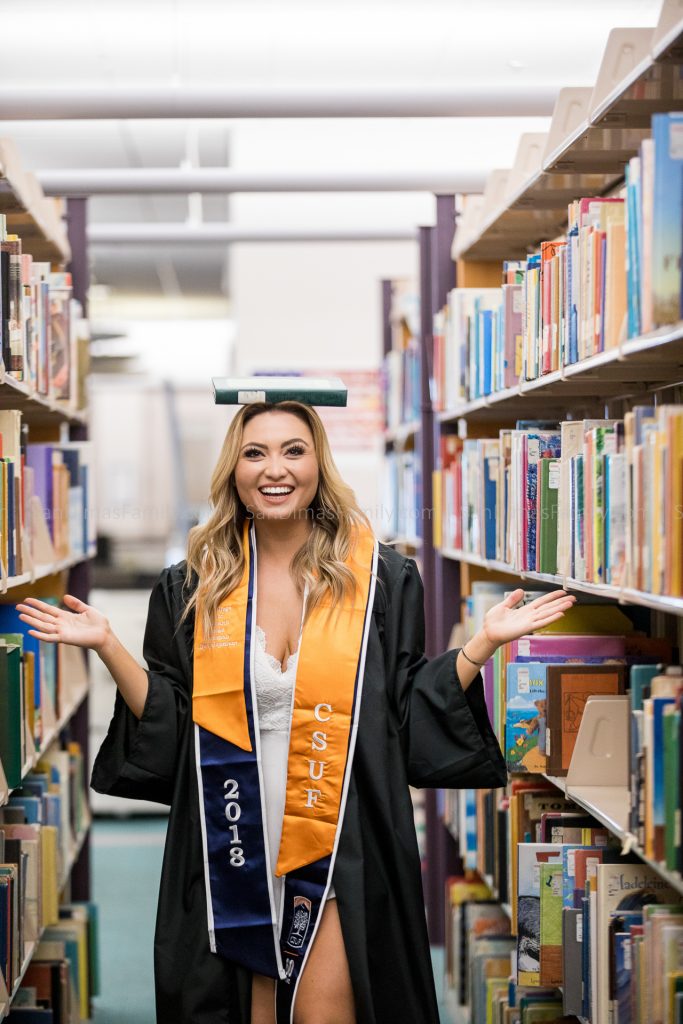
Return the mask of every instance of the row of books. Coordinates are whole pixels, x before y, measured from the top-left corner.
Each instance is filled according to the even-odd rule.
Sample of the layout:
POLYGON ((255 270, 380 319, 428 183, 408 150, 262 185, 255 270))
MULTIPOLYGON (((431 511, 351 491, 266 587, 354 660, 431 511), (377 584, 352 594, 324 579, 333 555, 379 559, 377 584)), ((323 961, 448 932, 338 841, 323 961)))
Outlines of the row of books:
POLYGON ((383 493, 380 511, 380 527, 386 536, 415 540, 422 535, 421 518, 421 491, 420 460, 416 452, 409 450, 391 450, 386 453, 383 465, 383 493))
POLYGON ((582 581, 630 587, 659 595, 683 595, 683 508, 675 496, 683 493, 683 405, 663 404, 656 406, 636 406, 620 419, 583 419, 562 421, 517 421, 515 429, 501 429, 494 438, 466 438, 442 434, 439 467, 434 473, 435 517, 435 545, 506 563, 515 570, 557 573, 582 581))
POLYGON ((59 905, 57 920, 45 928, 12 1001, 10 1012, 5 1019, 11 1024, 75 1024, 90 1019, 90 998, 100 993, 99 970, 99 947, 97 905, 91 902, 72 902, 59 905))
MULTIPOLYGON (((471 1006, 470 1024, 503 1024, 514 1021, 586 1020, 596 1024, 679 1024, 683 1014, 683 897, 651 868, 620 853, 603 830, 569 805, 566 809, 541 812, 540 816, 555 823, 546 827, 546 840, 522 840, 516 847, 518 889, 513 907, 505 909, 494 897, 493 891, 474 873, 446 879, 446 985, 458 1004, 471 1006)), ((538 816, 539 808, 557 806, 557 798, 542 781, 529 781, 523 794, 518 793, 538 816)))
MULTIPOLYGON (((83 652, 77 648, 68 649, 64 645, 48 643, 30 634, 28 624, 20 619, 20 613, 14 604, 0 604, 0 760, 9 789, 20 786, 23 772, 35 750, 42 752, 54 726, 69 710, 75 697, 79 696, 87 685, 87 671, 83 652)), ((58 607, 58 598, 46 595, 43 600, 58 607)))
POLYGON ((24 778, 20 787, 12 792, 7 803, 0 810, 0 965, 7 990, 11 991, 23 965, 27 944, 37 940, 44 928, 59 922, 59 895, 79 839, 88 828, 90 821, 87 805, 85 771, 82 751, 78 743, 69 743, 66 749, 51 748, 42 755, 35 768, 24 778))
POLYGON ((419 298, 410 282, 392 282, 392 307, 390 313, 391 337, 391 348, 385 354, 381 370, 381 379, 386 429, 393 429, 404 423, 419 420, 421 404, 419 298))
POLYGON ((433 388, 435 409, 443 410, 538 377, 602 351, 616 348, 622 341, 683 319, 683 153, 676 143, 683 126, 683 113, 671 113, 652 116, 652 134, 626 168, 626 185, 618 196, 582 198, 568 206, 568 228, 565 237, 541 243, 540 251, 525 260, 504 262, 501 288, 456 288, 450 292, 447 305, 435 316, 433 388))
MULTIPOLYGON (((676 650, 666 637, 652 637, 637 629, 619 607, 582 600, 566 612, 560 621, 544 629, 501 646, 483 670, 484 690, 489 716, 511 773, 540 773, 564 778, 569 770, 587 700, 596 695, 615 696, 628 693, 630 699, 631 733, 623 738, 630 757, 629 779, 623 782, 630 790, 629 828, 645 855, 683 876, 683 848, 679 823, 683 814, 683 724, 681 712, 683 701, 683 670, 670 664, 676 650)), ((465 610, 468 629, 480 628, 487 609, 510 593, 504 585, 475 581, 465 610)), ((525 592, 525 602, 541 596, 542 592, 525 592)))
POLYGON ((56 260, 69 259, 71 254, 64 216, 65 212, 64 200, 46 196, 36 176, 23 165, 21 154, 15 143, 8 136, 0 139, 0 165, 4 182, 3 191, 13 197, 9 205, 12 210, 12 215, 21 225, 29 223, 31 238, 44 248, 41 243, 47 242, 56 260))
POLYGON ((392 429, 402 424, 416 420, 420 415, 420 360, 419 347, 416 341, 412 341, 406 348, 399 352, 393 350, 386 355, 382 365, 381 378, 384 399, 385 417, 385 425, 387 429, 392 429))
MULTIPOLYGON (((668 639, 649 636, 636 628, 623 611, 612 604, 584 598, 555 623, 501 647, 483 670, 485 700, 511 775, 504 791, 443 791, 439 801, 445 823, 458 842, 464 868, 491 883, 483 910, 450 910, 451 929, 463 926, 463 913, 498 922, 477 925, 470 937, 493 940, 490 928, 516 939, 511 949, 496 948, 497 967, 487 963, 493 955, 489 946, 477 944, 475 957, 481 977, 476 1021, 520 1020, 520 1000, 530 988, 537 990, 531 1020, 547 994, 557 1001, 556 987, 563 987, 563 1012, 600 1024, 676 1024, 683 1009, 676 998, 683 989, 683 928, 663 944, 652 938, 645 903, 665 904, 664 913, 681 900, 683 863, 680 823, 683 813, 683 668, 665 665, 677 653, 668 639), (588 699, 597 694, 617 695, 628 693, 632 723, 621 740, 630 753, 630 769, 624 780, 625 806, 630 788, 630 814, 624 830, 631 832, 632 856, 621 857, 616 838, 544 776, 567 774, 588 699), (639 850, 654 864, 650 867, 640 859, 639 850), (516 1016, 503 1016, 514 1004, 516 1016), (653 997, 658 1016, 650 1016, 653 997), (652 975, 652 963, 664 965, 652 975), (511 972, 513 985, 503 985, 511 972)), ((467 636, 481 627, 487 610, 510 593, 509 586, 476 580, 466 601, 464 627, 467 636)), ((460 969, 458 998, 465 999, 462 955, 451 952, 449 975, 452 987, 460 969)), ((541 596, 542 592, 524 592, 525 602, 541 596)), ((462 948, 451 933, 451 950, 462 948)))
POLYGON ((27 383, 31 391, 59 402, 70 408, 80 408, 79 366, 82 361, 81 349, 87 344, 87 328, 80 303, 74 299, 70 272, 52 271, 50 263, 35 261, 32 256, 22 252, 21 239, 16 235, 7 235, 5 215, 0 215, 0 350, 4 370, 16 379, 27 383))
POLYGON ((683 777, 683 668, 674 666, 628 664, 633 645, 627 637, 556 638, 558 643, 544 644, 544 638, 531 638, 541 653, 519 656, 507 664, 504 751, 510 773, 541 772, 560 778, 567 775, 585 705, 590 696, 621 694, 628 679, 631 714, 630 736, 624 738, 630 758, 629 785, 630 799, 629 830, 646 856, 683 877, 683 849, 680 826, 683 804, 681 781, 683 777))
POLYGON ((96 542, 96 524, 94 516, 94 470, 92 442, 29 443, 29 428, 19 409, 0 409, 0 556, 7 576, 19 575, 29 569, 31 561, 59 559, 87 554, 96 542), (47 548, 40 530, 42 517, 46 520, 49 533, 47 548))
POLYGON ((29 444, 27 448, 27 464, 33 471, 33 493, 39 497, 46 519, 57 558, 86 555, 96 542, 95 500, 94 495, 95 473, 93 455, 93 441, 71 441, 70 442, 29 444))
MULTIPOLYGON (((0 758, 11 794, 0 810, 0 1014, 4 1018, 6 995, 13 996, 6 1020, 26 1024, 72 1024, 90 1018, 89 998, 98 991, 96 905, 59 902, 72 860, 89 824, 85 770, 81 746, 70 742, 63 751, 47 744, 57 720, 67 711, 72 693, 85 680, 85 662, 80 651, 41 643, 30 637, 13 606, 1 606, 0 639, 0 758), (24 972, 21 985, 16 987, 20 970, 24 972)), ((35 565, 86 554, 94 542, 92 453, 88 444, 34 444, 25 419, 17 409, 0 410, 0 557, 2 578, 29 573, 35 565)), ((71 276, 24 253, 20 237, 8 233, 4 215, 0 219, 0 359, 8 393, 26 392, 68 413, 86 408, 85 378, 88 364, 88 329, 80 303, 74 299, 71 276)), ((15 156, 6 140, 1 145, 4 178, 41 229, 68 253, 68 244, 54 201, 43 198, 38 186, 18 169, 15 156)))

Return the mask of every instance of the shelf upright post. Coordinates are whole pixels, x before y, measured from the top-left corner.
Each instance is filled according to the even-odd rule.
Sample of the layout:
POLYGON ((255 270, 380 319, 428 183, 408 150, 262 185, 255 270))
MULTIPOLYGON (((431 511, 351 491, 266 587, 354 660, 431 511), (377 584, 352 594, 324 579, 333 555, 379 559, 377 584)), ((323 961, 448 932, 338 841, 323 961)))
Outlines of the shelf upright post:
MULTIPOLYGON (((69 267, 72 277, 73 296, 81 303, 84 316, 87 316, 88 303, 89 273, 87 237, 87 200, 83 198, 69 198, 67 202, 67 228, 72 257, 69 267)), ((83 843, 79 856, 73 867, 71 875, 71 899, 82 901, 89 900, 91 892, 91 861, 90 832, 88 832, 83 843)), ((70 740, 78 742, 81 746, 86 775, 86 786, 88 782, 90 760, 89 749, 89 696, 85 696, 78 710, 69 723, 68 730, 70 740)), ((69 592, 88 604, 91 583, 91 562, 86 559, 71 568, 69 575, 69 592)), ((87 440, 87 425, 78 423, 70 425, 70 440, 87 440)), ((90 651, 85 649, 86 670, 90 669, 90 651)))
POLYGON ((420 429, 418 449, 418 464, 420 468, 420 489, 418 509, 421 521, 419 533, 422 541, 422 576, 424 587, 424 601, 426 630, 425 643, 425 652, 430 658, 439 653, 435 647, 434 624, 434 568, 432 486, 431 472, 434 462, 433 413, 430 392, 430 382, 432 334, 432 316, 433 236, 435 232, 434 227, 419 227, 420 316, 420 429))
POLYGON ((81 303, 84 317, 87 317, 88 307, 89 272, 87 238, 87 198, 68 198, 67 203, 67 232, 71 250, 71 261, 67 268, 72 276, 73 297, 81 303))
MULTIPOLYGON (((437 200, 437 227, 421 227, 419 231, 420 259, 420 311, 421 425, 418 456, 422 489, 420 507, 422 515, 422 574, 425 596, 424 602, 426 631, 425 652, 431 658, 446 649, 441 640, 443 631, 437 599, 437 561, 433 543, 433 504, 432 471, 438 446, 438 427, 433 412, 430 381, 432 375, 433 315, 440 309, 453 282, 453 269, 450 256, 454 216, 454 196, 438 196, 437 200)), ((458 860, 455 847, 441 821, 437 806, 436 790, 425 790, 426 840, 427 851, 424 889, 429 935, 431 944, 443 945, 445 936, 444 919, 444 879, 458 870, 458 860)))
MULTIPOLYGON (((451 255, 451 250, 455 226, 455 197, 451 195, 436 196, 437 222, 433 237, 432 316, 446 305, 449 293, 456 283, 456 271, 451 255)), ((439 551, 434 551, 434 633, 433 638, 435 653, 446 651, 453 625, 460 619, 460 572, 457 563, 443 558, 439 551)), ((432 416, 434 444, 434 457, 429 466, 435 468, 440 451, 440 424, 437 418, 432 416)))

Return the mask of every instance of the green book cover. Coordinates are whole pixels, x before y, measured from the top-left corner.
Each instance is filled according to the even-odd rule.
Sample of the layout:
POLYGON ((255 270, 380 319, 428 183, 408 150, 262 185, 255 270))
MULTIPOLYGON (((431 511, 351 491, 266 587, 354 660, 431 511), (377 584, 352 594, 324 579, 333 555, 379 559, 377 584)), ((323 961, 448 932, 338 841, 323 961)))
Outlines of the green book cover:
POLYGON ((562 963, 562 918, 563 896, 563 868, 561 863, 543 863, 539 865, 540 877, 540 986, 554 986, 561 985, 563 980, 562 963))
POLYGON ((629 674, 631 703, 631 711, 643 710, 643 700, 646 693, 649 694, 649 688, 652 678, 660 674, 662 670, 660 665, 631 665, 629 674))
POLYGON ((87 942, 89 993, 90 997, 99 995, 101 991, 100 972, 99 912, 97 903, 93 901, 74 901, 64 906, 84 910, 87 917, 87 942))
POLYGON ((576 531, 575 564, 575 577, 581 581, 585 578, 584 524, 584 492, 583 455, 577 455, 574 461, 576 477, 575 490, 575 518, 574 527, 576 531))
POLYGON ((552 457, 540 459, 540 493, 539 552, 539 572, 556 574, 557 570, 557 543, 559 483, 561 459, 552 457))
POLYGON ((17 646, 0 644, 0 757, 9 788, 17 788, 21 783, 23 760, 23 700, 20 664, 20 650, 17 646))
POLYGON ((522 1024, 545 1024, 545 1022, 556 1022, 562 1019, 562 1003, 538 1003, 527 1008, 522 1017, 522 1024))
POLYGON ((322 378, 287 376, 265 376, 244 377, 242 378, 212 378, 215 400, 216 404, 247 404, 260 401, 272 403, 289 400, 297 401, 311 405, 326 406, 347 406, 347 389, 340 378, 322 378))
POLYGON ((677 841, 680 824, 680 808, 681 784, 679 768, 679 752, 681 711, 673 705, 664 709, 662 725, 663 729, 664 789, 665 811, 665 858, 667 869, 674 870, 677 866, 677 847, 681 843, 677 841))
POLYGON ((593 568, 596 582, 604 582, 605 553, 604 548, 604 526, 605 504, 604 497, 605 453, 616 454, 616 437, 613 427, 596 427, 594 432, 595 440, 595 447, 593 465, 593 568))

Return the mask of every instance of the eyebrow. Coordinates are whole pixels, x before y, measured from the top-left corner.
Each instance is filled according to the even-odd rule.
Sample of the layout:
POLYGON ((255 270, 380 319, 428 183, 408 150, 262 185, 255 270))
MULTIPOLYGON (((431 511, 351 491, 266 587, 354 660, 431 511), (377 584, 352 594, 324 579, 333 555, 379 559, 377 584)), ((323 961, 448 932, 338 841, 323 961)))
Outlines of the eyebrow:
MULTIPOLYGON (((305 445, 309 444, 302 438, 295 437, 281 443, 281 447, 285 447, 290 444, 296 441, 303 443, 305 445)), ((259 442, 249 442, 242 446, 242 450, 248 447, 256 447, 267 448, 267 445, 259 442)))

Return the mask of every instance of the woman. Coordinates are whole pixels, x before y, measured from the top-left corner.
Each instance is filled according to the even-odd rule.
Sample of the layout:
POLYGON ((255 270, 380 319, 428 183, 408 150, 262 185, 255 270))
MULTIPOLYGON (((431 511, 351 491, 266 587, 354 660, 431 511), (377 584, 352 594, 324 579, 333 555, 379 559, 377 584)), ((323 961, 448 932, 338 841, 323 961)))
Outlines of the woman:
POLYGON ((104 662, 118 685, 112 724, 94 763, 91 784, 98 792, 159 801, 171 805, 154 938, 157 1024, 381 1024, 438 1024, 410 787, 496 787, 506 784, 505 764, 487 717, 480 668, 499 645, 557 620, 574 600, 558 590, 517 609, 518 590, 488 612, 483 629, 464 646, 429 660, 424 655, 423 588, 414 561, 375 541, 367 521, 334 465, 323 425, 312 407, 296 402, 243 405, 230 424, 211 483, 212 515, 190 532, 187 559, 163 570, 151 594, 143 650, 149 669, 143 670, 120 644, 104 615, 67 594, 63 611, 31 597, 17 608, 39 639, 91 647, 104 662), (276 723, 284 707, 285 730, 276 723))

